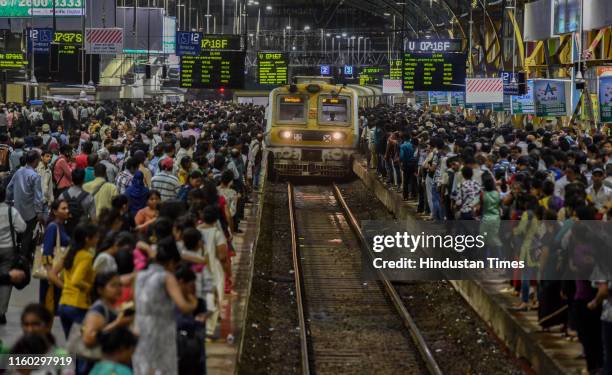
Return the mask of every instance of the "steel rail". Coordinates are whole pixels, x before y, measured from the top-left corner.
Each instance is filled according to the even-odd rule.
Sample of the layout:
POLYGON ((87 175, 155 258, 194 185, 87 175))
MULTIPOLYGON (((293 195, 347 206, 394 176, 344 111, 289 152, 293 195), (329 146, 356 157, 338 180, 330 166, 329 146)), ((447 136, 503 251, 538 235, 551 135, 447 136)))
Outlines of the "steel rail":
MULTIPOLYGON (((377 269, 376 271, 380 281, 408 330, 409 329, 411 336, 421 355, 421 356, 432 375, 442 375, 443 373, 439 366, 414 320, 404 305, 400 297, 390 281, 386 277, 383 272, 377 269)), ((365 238, 357 220, 344 199, 340 190, 337 185, 333 182, 333 189, 336 199, 344 211, 350 225, 362 245, 362 250, 366 252, 370 260, 374 260, 368 244, 365 238)))
POLYGON ((304 299, 302 290, 303 284, 298 247, 298 242, 294 202, 294 190, 292 184, 288 182, 287 187, 290 224, 291 230, 291 244, 296 296, 297 312, 300 332, 301 354, 301 359, 302 375, 309 375, 310 371, 309 348, 307 330, 304 310, 304 299))

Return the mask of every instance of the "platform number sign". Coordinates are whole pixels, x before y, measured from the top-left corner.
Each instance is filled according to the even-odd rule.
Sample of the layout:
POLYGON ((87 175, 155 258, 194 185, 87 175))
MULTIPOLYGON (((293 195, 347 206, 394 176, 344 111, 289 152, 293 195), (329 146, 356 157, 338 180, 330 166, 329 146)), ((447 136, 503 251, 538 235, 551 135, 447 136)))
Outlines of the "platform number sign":
POLYGON ((182 32, 180 31, 176 33, 176 43, 176 54, 179 56, 199 56, 201 52, 202 38, 202 33, 196 32, 182 32))
POLYGON ((344 75, 347 76, 353 76, 353 66, 349 65, 345 65, 344 68, 344 75))
POLYGON ((326 76, 331 74, 331 69, 330 65, 321 65, 320 68, 320 73, 322 76, 326 76))
POLYGON ((54 40, 54 30, 51 28, 35 28, 33 29, 29 29, 28 47, 28 51, 32 51, 36 53, 49 53, 51 44, 54 40))

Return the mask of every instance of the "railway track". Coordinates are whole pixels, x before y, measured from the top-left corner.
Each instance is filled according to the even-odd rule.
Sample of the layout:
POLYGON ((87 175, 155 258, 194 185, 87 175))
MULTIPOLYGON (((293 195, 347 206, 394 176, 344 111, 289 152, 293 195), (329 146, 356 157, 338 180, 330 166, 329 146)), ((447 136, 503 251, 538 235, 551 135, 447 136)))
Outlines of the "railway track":
POLYGON ((389 281, 362 282, 362 250, 365 242, 357 221, 346 204, 337 186, 304 186, 295 188, 289 183, 287 189, 291 231, 293 264, 300 330, 302 374, 372 373, 381 374, 438 374, 442 373, 418 328, 405 308, 399 296, 389 281))

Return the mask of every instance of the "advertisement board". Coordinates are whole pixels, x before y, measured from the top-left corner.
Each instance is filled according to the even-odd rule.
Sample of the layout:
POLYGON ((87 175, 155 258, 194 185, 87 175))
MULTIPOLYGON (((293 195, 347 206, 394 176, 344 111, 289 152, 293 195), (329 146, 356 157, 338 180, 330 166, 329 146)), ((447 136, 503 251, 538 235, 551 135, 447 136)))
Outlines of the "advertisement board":
POLYGON ((449 93, 447 92, 429 92, 429 101, 430 105, 446 105, 450 104, 449 97, 449 93))
POLYGON ((84 12, 84 0, 55 0, 55 10, 53 6, 53 0, 4 0, 0 2, 0 17, 8 17, 12 18, 21 17, 44 16, 51 16, 55 13, 56 16, 82 16, 84 12))
POLYGON ((612 122, 612 76, 604 76, 599 78, 599 102, 600 116, 601 122, 606 123, 612 122))
POLYGON ((513 114, 535 114, 535 107, 533 94, 534 84, 533 80, 527 80, 527 94, 520 96, 511 96, 511 108, 513 114))
POLYGON ((465 93, 461 92, 451 92, 451 106, 456 107, 464 107, 465 105, 465 93))
POLYGON ((534 88, 535 108, 536 116, 545 117, 565 116, 567 108, 565 89, 566 80, 561 80, 538 79, 534 81, 534 88))

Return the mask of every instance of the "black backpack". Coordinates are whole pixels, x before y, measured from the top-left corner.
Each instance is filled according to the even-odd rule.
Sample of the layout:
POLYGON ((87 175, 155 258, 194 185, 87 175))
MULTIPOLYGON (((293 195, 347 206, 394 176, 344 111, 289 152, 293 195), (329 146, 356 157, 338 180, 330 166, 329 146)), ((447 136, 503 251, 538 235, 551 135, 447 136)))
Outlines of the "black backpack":
POLYGON ((70 213, 70 217, 66 224, 67 233, 71 234, 78 223, 80 222, 81 218, 85 215, 85 211, 83 207, 82 203, 89 193, 82 191, 78 196, 74 197, 70 196, 66 190, 60 197, 67 201, 70 213))

